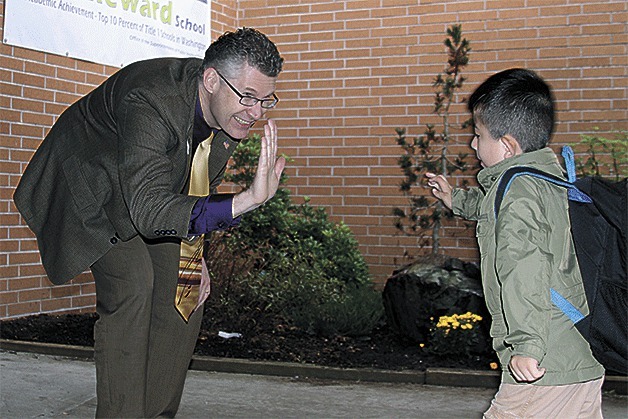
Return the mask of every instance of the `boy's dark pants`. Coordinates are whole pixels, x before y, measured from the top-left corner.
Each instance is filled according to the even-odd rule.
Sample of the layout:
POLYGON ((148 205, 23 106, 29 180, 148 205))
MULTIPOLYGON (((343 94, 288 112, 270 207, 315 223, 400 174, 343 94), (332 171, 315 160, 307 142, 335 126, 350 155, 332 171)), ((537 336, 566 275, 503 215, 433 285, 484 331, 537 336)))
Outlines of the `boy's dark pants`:
POLYGON ((176 241, 155 241, 147 242, 138 236, 126 242, 120 242, 92 266, 92 272, 95 278, 97 299, 97 312, 100 316, 95 326, 95 358, 97 377, 97 417, 154 417, 159 415, 173 417, 178 409, 189 364, 199 332, 203 309, 197 310, 186 324, 174 307, 174 303, 181 245, 176 241))

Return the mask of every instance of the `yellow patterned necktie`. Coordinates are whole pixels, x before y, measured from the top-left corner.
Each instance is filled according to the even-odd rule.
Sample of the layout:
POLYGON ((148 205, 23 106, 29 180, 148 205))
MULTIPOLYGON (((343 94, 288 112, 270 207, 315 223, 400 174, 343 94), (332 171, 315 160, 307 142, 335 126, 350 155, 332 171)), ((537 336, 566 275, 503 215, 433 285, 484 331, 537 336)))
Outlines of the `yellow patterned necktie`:
MULTIPOLYGON (((209 274, 203 256, 203 246, 204 236, 200 235, 190 239, 184 239, 181 244, 181 254, 179 275, 175 300, 175 307, 183 318, 187 322, 194 311, 201 306, 209 294, 210 288, 209 274)), ((200 143, 194 155, 191 168, 189 189, 188 194, 192 196, 208 196, 210 191, 208 168, 211 145, 214 134, 213 132, 207 139, 200 143)))

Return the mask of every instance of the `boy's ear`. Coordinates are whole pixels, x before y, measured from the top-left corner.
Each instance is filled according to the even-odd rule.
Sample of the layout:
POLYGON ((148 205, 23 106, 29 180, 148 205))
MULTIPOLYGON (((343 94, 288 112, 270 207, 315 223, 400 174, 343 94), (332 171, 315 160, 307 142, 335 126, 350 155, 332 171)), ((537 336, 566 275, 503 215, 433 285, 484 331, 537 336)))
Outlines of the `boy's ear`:
POLYGON ((520 146, 518 142, 515 138, 508 134, 502 137, 498 140, 501 142, 504 148, 504 159, 518 155, 523 154, 523 151, 520 146))

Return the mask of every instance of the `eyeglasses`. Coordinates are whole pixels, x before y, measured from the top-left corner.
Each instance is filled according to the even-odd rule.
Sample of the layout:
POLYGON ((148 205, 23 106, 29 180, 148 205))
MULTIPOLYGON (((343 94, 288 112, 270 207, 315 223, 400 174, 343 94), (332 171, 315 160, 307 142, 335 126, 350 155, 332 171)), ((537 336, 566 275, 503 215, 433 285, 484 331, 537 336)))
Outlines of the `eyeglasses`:
POLYGON ((239 92, 225 77, 216 70, 216 72, 220 77, 231 89, 236 95, 240 98, 239 103, 245 106, 250 107, 255 106, 259 101, 262 108, 266 109, 270 109, 275 107, 279 100, 279 98, 273 93, 273 98, 263 99, 259 99, 255 97, 248 95, 244 95, 239 92))

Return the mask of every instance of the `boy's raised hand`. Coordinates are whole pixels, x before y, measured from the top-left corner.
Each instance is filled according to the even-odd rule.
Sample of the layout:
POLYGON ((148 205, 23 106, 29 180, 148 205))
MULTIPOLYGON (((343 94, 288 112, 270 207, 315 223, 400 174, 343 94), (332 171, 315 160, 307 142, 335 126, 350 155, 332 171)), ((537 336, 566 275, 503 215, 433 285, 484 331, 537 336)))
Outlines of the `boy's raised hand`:
POLYGON ((432 193, 436 198, 440 199, 447 208, 452 209, 452 187, 447 180, 443 175, 438 175, 429 172, 424 175, 429 179, 428 186, 432 188, 432 193))
POLYGON ((509 362, 509 367, 516 380, 520 382, 532 382, 541 378, 545 373, 547 369, 539 367, 537 359, 518 355, 514 355, 509 362))

